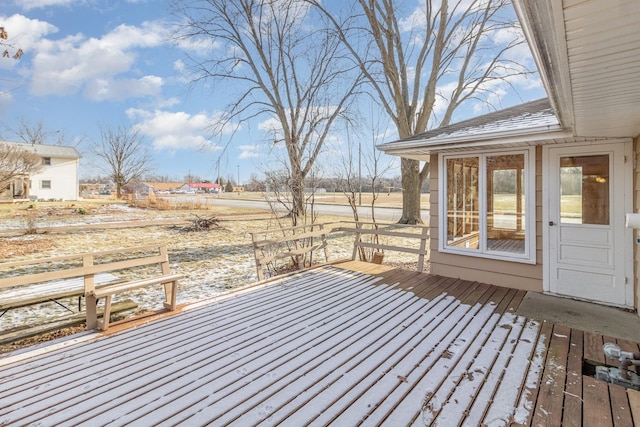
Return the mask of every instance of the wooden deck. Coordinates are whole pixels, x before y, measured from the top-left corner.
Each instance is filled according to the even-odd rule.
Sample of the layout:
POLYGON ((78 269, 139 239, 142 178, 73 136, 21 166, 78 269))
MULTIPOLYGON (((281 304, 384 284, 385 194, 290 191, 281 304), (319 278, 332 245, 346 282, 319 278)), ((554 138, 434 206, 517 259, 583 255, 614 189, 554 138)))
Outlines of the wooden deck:
MULTIPOLYGON (((583 359, 605 363, 601 348, 606 337, 560 326, 532 321, 515 313, 525 293, 515 290, 351 261, 337 266, 326 266, 301 272, 197 305, 181 313, 112 334, 85 336, 50 348, 0 359, 0 425, 246 425, 392 425, 550 425, 620 426, 633 424, 629 395, 623 388, 598 381, 582 374, 583 359)), ((619 340, 624 349, 638 351, 638 344, 619 340)))

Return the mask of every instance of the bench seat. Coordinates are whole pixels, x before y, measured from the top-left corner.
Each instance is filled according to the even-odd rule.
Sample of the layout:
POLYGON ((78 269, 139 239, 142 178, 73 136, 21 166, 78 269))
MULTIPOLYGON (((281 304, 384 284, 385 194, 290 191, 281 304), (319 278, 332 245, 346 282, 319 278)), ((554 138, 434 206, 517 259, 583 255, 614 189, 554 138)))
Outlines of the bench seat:
MULTIPOLYGON (((0 288, 0 310, 5 311, 9 309, 22 307, 65 298, 84 296, 85 292, 84 285, 84 281, 82 277, 75 277, 66 279, 56 280, 24 286, 19 286, 8 288, 0 288)), ((97 273, 95 276, 95 286, 99 288, 106 285, 117 283, 123 280, 110 273, 97 273)))
POLYGON ((32 259, 0 263, 0 315, 9 308, 25 306, 72 296, 86 296, 86 321, 88 329, 100 328, 104 330, 108 327, 111 310, 111 297, 118 293, 157 284, 163 284, 165 293, 164 307, 175 311, 178 282, 185 276, 171 273, 167 248, 165 244, 153 245, 39 259, 32 259), (100 298, 105 298, 105 308, 102 322, 98 322, 97 303, 100 298), (139 273, 150 278, 126 280, 121 278, 124 274, 130 278, 139 273))

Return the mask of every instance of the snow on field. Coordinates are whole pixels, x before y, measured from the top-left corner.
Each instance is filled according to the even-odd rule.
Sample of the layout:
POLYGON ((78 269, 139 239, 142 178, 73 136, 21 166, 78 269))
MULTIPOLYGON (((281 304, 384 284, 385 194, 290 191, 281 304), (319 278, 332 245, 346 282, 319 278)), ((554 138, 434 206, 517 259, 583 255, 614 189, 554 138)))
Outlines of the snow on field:
MULTIPOLYGON (((184 232, 178 228, 165 225, 154 225, 120 229, 103 228, 71 230, 53 234, 42 234, 5 238, 3 244, 14 242, 45 249, 24 256, 12 257, 12 260, 41 258, 154 244, 166 244, 169 250, 169 257, 172 267, 172 272, 184 274, 185 278, 180 283, 177 300, 179 304, 193 302, 214 296, 224 291, 253 283, 257 278, 254 256, 249 232, 263 230, 275 227, 269 220, 237 220, 221 221, 221 228, 203 232, 184 232)), ((76 215, 39 219, 41 227, 48 227, 118 222, 132 220, 150 220, 150 211, 129 208, 123 205, 111 205, 101 213, 97 212, 90 215, 76 215)), ((44 303, 38 305, 10 310, 0 317, 0 329, 7 329, 26 324, 32 324, 70 314, 69 310, 54 303, 44 303)), ((137 303, 140 312, 161 308, 164 295, 162 286, 155 286, 117 295, 113 302, 130 299, 137 303)), ((335 235, 329 238, 330 260, 351 258, 354 235, 335 235)), ((415 256, 388 252, 385 256, 385 262, 416 262, 415 256)), ((78 298, 71 298, 62 302, 72 310, 77 310, 78 298)), ((12 224, 4 219, 0 224, 0 229, 10 229, 12 224)), ((318 254, 313 259, 324 263, 324 254, 318 254)), ((163 218, 165 214, 156 214, 153 218, 163 218)))
POLYGON ((157 212, 151 212, 147 210, 136 208, 123 204, 108 204, 98 205, 92 208, 87 208, 83 211, 71 204, 62 210, 58 207, 40 207, 36 210, 21 210, 14 218, 3 218, 0 222, 0 230, 14 230, 27 229, 31 224, 37 228, 48 227, 57 227, 75 225, 82 225, 112 223, 124 221, 144 220, 152 216, 157 219, 167 215, 157 212), (86 215, 79 212, 87 212, 86 215))

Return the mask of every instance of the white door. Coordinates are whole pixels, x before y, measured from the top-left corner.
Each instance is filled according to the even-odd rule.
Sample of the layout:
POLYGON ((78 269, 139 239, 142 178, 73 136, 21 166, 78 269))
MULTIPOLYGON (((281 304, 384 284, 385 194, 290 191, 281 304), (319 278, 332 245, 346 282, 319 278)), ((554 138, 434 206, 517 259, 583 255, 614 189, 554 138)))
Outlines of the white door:
POLYGON ((545 174, 548 211, 543 225, 548 246, 545 269, 545 290, 557 294, 613 305, 633 307, 633 285, 632 244, 633 234, 625 226, 625 213, 630 211, 632 194, 631 187, 631 143, 616 143, 593 146, 545 147, 547 170, 545 174))

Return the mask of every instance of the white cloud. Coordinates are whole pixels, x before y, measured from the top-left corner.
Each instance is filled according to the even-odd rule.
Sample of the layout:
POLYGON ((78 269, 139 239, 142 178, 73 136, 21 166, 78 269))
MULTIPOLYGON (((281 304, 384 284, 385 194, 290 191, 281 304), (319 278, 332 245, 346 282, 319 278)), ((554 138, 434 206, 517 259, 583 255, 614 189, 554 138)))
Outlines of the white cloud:
POLYGON ((13 103, 13 99, 12 95, 10 91, 2 91, 0 88, 0 115, 1 115, 9 111, 11 106, 13 103))
POLYGON ((173 62, 174 70, 175 70, 182 74, 183 74, 187 73, 187 69, 185 63, 181 60, 179 59, 173 62))
POLYGON ((174 37, 173 41, 178 48, 200 56, 206 56, 210 55, 212 51, 221 47, 222 45, 218 40, 211 37, 200 37, 180 36, 179 33, 180 29, 175 29, 174 31, 178 36, 174 37))
POLYGON ((178 98, 174 97, 170 97, 172 98, 165 99, 161 99, 156 101, 155 104, 157 108, 165 108, 174 106, 180 104, 181 102, 178 98))
POLYGON ((15 14, 8 17, 0 16, 0 22, 5 28, 8 33, 8 38, 6 42, 9 46, 3 47, 1 51, 8 50, 10 55, 15 54, 18 49, 22 49, 25 55, 19 60, 0 58, 0 74, 3 78, 0 81, 0 113, 7 112, 14 101, 13 92, 28 84, 28 76, 29 56, 33 51, 35 47, 44 36, 54 33, 58 31, 56 27, 46 22, 35 19, 31 19, 19 14, 15 14))
POLYGON ((75 4, 83 4, 86 2, 83 0, 14 0, 15 4, 25 10, 29 10, 38 8, 42 8, 52 6, 67 6, 75 4))
POLYGON ((260 146, 258 145, 242 145, 238 147, 241 151, 241 153, 239 157, 241 159, 254 158, 262 156, 260 152, 260 146))
POLYGON ((83 91, 87 97, 98 100, 113 99, 121 100, 130 97, 157 95, 162 84, 162 78, 154 76, 145 76, 140 78, 122 77, 132 71, 136 58, 136 49, 160 46, 164 39, 162 25, 155 23, 145 23, 140 27, 122 24, 101 38, 87 38, 81 34, 72 35, 59 40, 41 40, 35 48, 31 91, 37 95, 47 95, 51 94, 62 95, 74 94, 83 91))
POLYGON ((131 120, 138 121, 133 127, 152 140, 153 148, 157 150, 194 150, 215 151, 221 148, 206 136, 211 134, 210 127, 220 120, 220 113, 209 114, 205 113, 191 114, 184 112, 171 112, 158 110, 152 111, 137 109, 128 109, 127 114, 131 120))
POLYGON ((139 79, 120 79, 120 80, 96 78, 87 82, 84 92, 88 98, 99 101, 108 99, 115 100, 122 100, 132 97, 140 97, 155 96, 159 95, 163 84, 162 78, 155 76, 145 76, 139 79))
POLYGON ((13 45, 17 48, 22 48, 27 54, 35 49, 37 45, 43 37, 58 32, 58 28, 51 24, 37 19, 31 19, 19 14, 15 14, 9 17, 0 16, 0 21, 8 33, 9 38, 7 42, 13 45))
POLYGON ((173 66, 174 70, 178 72, 177 80, 182 83, 189 83, 195 79, 195 77, 191 75, 191 73, 188 69, 186 65, 182 60, 178 59, 178 60, 174 61, 173 66))
POLYGON ((282 126, 279 120, 275 118, 271 117, 266 119, 258 124, 258 129, 265 132, 270 133, 268 134, 282 135, 282 126))

